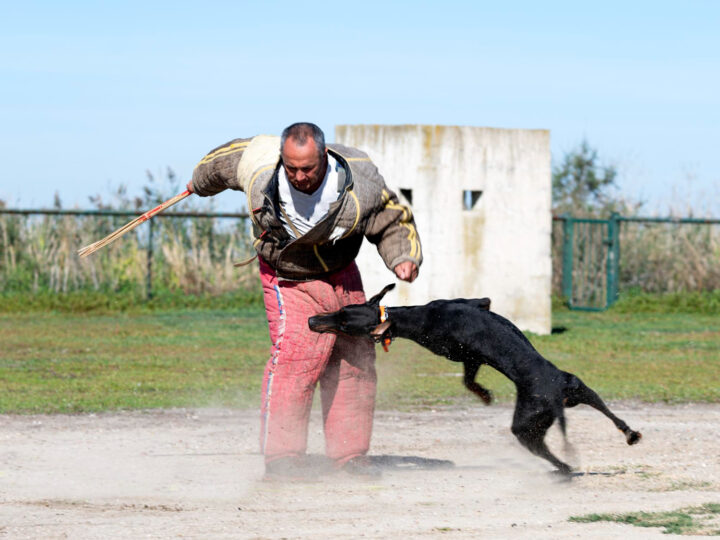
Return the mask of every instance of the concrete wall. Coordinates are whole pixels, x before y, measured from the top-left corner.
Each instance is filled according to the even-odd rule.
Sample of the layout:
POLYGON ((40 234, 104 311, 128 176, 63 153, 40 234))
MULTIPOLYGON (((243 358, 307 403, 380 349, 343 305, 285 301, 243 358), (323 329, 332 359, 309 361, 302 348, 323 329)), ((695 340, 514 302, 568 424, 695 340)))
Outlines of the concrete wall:
MULTIPOLYGON (((374 125, 336 125, 335 141, 367 152, 379 168, 389 187, 399 195, 402 189, 411 190, 412 204, 425 258, 419 277, 413 284, 401 283, 387 298, 387 305, 415 305, 439 298, 490 296, 494 311, 510 319, 522 329, 542 334, 549 333, 551 328, 551 258, 550 245, 551 223, 551 182, 549 132, 545 130, 498 129, 492 128, 413 125, 390 126, 374 125), (463 209, 463 191, 483 192, 472 209, 463 209)), ((385 266, 373 246, 366 241, 358 260, 368 296, 397 279, 385 266)))

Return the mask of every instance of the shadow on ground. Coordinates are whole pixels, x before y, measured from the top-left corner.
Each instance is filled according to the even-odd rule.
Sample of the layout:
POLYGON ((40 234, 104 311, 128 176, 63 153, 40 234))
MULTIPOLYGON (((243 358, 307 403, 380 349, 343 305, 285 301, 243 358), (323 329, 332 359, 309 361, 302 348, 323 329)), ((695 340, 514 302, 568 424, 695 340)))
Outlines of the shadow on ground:
MULTIPOLYGON (((392 455, 385 454, 381 455, 367 455, 371 464, 385 471, 406 471, 429 470, 446 469, 455 468, 455 463, 449 460, 427 458, 416 456, 392 455)), ((306 466, 317 471, 319 473, 333 471, 333 461, 323 455, 315 454, 308 454, 305 456, 306 462, 306 466)))

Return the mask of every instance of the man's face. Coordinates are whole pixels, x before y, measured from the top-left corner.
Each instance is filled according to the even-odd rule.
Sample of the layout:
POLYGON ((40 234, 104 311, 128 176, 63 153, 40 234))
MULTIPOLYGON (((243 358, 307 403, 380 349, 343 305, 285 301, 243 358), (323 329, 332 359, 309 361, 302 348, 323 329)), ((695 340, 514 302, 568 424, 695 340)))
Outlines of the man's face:
POLYGON ((289 182, 297 189, 305 193, 312 193, 319 187, 323 180, 326 172, 327 164, 325 152, 322 156, 318 155, 317 147, 314 140, 309 137, 304 146, 299 146, 293 138, 288 138, 285 143, 281 152, 283 162, 289 182))

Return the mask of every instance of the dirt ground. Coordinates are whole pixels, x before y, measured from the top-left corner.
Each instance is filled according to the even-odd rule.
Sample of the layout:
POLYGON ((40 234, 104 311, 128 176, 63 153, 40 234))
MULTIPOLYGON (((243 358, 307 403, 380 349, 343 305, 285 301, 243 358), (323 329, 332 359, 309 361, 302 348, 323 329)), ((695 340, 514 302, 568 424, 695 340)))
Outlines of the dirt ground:
MULTIPOLYGON (((640 444, 629 448, 609 420, 585 406, 568 411, 569 437, 576 455, 570 460, 578 471, 569 482, 560 481, 547 463, 522 450, 509 431, 512 409, 508 406, 452 408, 410 413, 386 411, 377 412, 371 455, 384 469, 380 480, 362 480, 336 475, 314 482, 285 484, 263 481, 263 459, 257 452, 258 412, 219 409, 175 410, 75 416, 0 416, 0 538, 205 538, 568 538, 669 538, 658 529, 645 529, 612 523, 579 524, 566 521, 571 516, 589 513, 666 510, 720 500, 720 405, 687 405, 677 406, 617 403, 611 408, 644 436, 640 444), (442 468, 436 460, 451 460, 442 468)), ((320 457, 324 445, 318 416, 312 418, 309 452, 320 457)), ((550 446, 563 455, 560 435, 554 427, 549 437, 550 446)))

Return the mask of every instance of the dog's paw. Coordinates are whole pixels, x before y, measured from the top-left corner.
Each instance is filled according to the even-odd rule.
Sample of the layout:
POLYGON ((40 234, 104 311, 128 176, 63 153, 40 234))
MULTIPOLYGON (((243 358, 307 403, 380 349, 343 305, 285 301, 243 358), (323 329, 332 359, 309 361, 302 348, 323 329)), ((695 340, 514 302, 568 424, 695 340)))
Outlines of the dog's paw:
POLYGON ((643 435, 639 432, 630 430, 626 435, 627 444, 629 445, 633 445, 639 442, 643 435))
POLYGON ((490 405, 493 400, 493 396, 491 392, 479 384, 474 382, 470 382, 465 384, 466 388, 469 390, 481 399, 485 405, 490 405))
POLYGON ((559 467, 555 470, 551 471, 551 475, 561 482, 568 482, 572 480, 573 474, 571 467, 564 464, 563 463, 564 467, 559 467))

